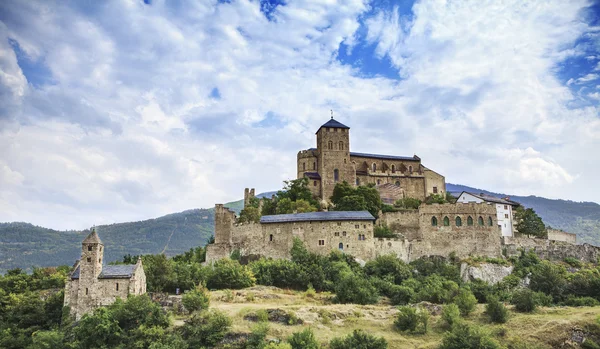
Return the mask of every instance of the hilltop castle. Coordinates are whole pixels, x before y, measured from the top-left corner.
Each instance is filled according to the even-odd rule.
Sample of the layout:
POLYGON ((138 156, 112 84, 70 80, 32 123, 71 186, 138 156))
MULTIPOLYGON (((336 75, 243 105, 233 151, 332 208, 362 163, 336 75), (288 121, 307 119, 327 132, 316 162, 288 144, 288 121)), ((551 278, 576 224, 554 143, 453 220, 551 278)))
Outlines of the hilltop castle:
MULTIPOLYGON (((549 239, 537 239, 515 235, 515 223, 513 217, 515 202, 479 194, 462 192, 457 203, 422 205, 417 209, 380 213, 377 219, 366 211, 353 212, 341 211, 302 213, 262 216, 259 222, 241 223, 233 212, 218 203, 215 208, 215 241, 207 246, 206 261, 210 262, 230 256, 235 250, 248 258, 268 257, 275 258, 289 258, 294 238, 300 239, 311 252, 327 255, 331 250, 339 250, 365 261, 384 255, 392 254, 407 262, 426 256, 437 255, 446 257, 453 254, 460 258, 472 255, 498 257, 518 254, 520 248, 533 249, 545 258, 562 259, 571 255, 590 262, 600 256, 600 249, 589 245, 575 245, 575 234, 549 230, 549 239), (374 228, 378 225, 387 225, 398 238, 374 238, 374 228)), ((423 166, 418 156, 408 157, 350 152, 350 128, 332 118, 316 131, 317 147, 299 151, 297 161, 297 178, 308 178, 310 191, 326 206, 337 182, 345 181, 353 185, 374 184, 384 203, 392 203, 401 198, 409 197, 423 200, 431 194, 446 195, 445 177, 423 166)), ((244 199, 245 206, 254 195, 254 189, 246 189, 244 199)))
POLYGON ((70 313, 78 320, 86 313, 97 307, 113 304, 117 298, 126 299, 129 294, 137 295, 146 294, 146 278, 141 258, 133 265, 113 265, 103 266, 104 245, 93 228, 91 233, 83 240, 81 258, 75 264, 65 287, 64 306, 70 306, 70 313))
POLYGON ((423 200, 431 194, 445 194, 445 177, 422 165, 421 160, 417 155, 410 157, 404 156, 384 155, 350 152, 350 128, 332 118, 316 131, 317 147, 298 152, 297 159, 297 174, 298 178, 306 177, 311 181, 309 186, 314 196, 328 201, 337 182, 345 181, 353 185, 375 184, 385 203, 392 203, 404 197, 409 197, 423 200))

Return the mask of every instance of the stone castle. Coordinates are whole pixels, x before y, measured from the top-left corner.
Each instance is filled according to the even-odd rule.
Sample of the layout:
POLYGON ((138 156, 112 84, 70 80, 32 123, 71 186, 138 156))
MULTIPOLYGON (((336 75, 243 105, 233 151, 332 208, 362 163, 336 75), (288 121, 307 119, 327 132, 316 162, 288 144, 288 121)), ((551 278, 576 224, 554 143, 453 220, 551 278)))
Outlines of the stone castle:
MULTIPOLYGON (((275 258, 289 258, 294 238, 300 239, 310 251, 320 254, 327 254, 332 250, 339 250, 352 255, 359 260, 367 261, 382 255, 393 254, 407 262, 426 256, 437 255, 447 257, 452 254, 462 258, 473 256, 499 257, 518 254, 520 248, 532 249, 544 258, 557 259, 573 256, 594 262, 600 255, 600 249, 589 245, 575 245, 575 234, 550 230, 548 239, 537 239, 516 235, 512 206, 519 205, 509 200, 487 197, 482 194, 462 193, 458 201, 452 204, 422 204, 418 209, 381 213, 377 219, 367 211, 353 212, 331 211, 262 216, 259 222, 241 223, 233 212, 218 203, 215 208, 215 242, 207 245, 206 260, 211 262, 228 257, 235 251, 248 258, 268 257, 275 258), (386 224, 399 237, 395 238, 374 238, 374 226, 386 224)), ((405 197, 423 199, 432 194, 446 195, 445 177, 424 166, 418 156, 408 157, 350 152, 350 128, 332 118, 316 131, 317 147, 299 151, 297 161, 297 178, 308 178, 310 189, 314 197, 322 200, 322 206, 327 206, 336 183, 345 181, 353 185, 375 184, 383 202, 390 203, 405 197)), ((254 190, 246 189, 244 200, 245 205, 254 195, 254 190)))
POLYGON ((81 258, 75 264, 65 287, 64 305, 70 307, 70 314, 78 320, 85 314, 98 307, 113 304, 117 298, 126 299, 129 294, 141 295, 146 293, 146 278, 141 258, 133 265, 103 265, 104 245, 93 228, 91 233, 83 240, 81 258))

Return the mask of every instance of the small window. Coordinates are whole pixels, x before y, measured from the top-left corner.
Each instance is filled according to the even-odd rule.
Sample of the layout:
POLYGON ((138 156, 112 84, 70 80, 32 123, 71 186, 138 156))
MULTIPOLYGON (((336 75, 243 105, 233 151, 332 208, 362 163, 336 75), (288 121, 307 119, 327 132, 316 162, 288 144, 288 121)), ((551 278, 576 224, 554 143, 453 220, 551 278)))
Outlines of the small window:
POLYGON ((467 225, 469 226, 473 226, 473 224, 474 222, 472 217, 470 215, 467 220, 467 225))
POLYGON ((506 217, 504 218, 509 218, 508 214, 503 215, 506 217))
POLYGON ((335 182, 339 181, 339 171, 338 169, 334 169, 334 180, 335 182))
POLYGON ((99 263, 101 264, 102 263, 102 259, 100 257, 99 259, 99 263))
POLYGON ((324 240, 319 240, 318 244, 320 245, 318 246, 324 246, 325 244, 324 240))
POLYGON ((100 246, 99 251, 100 252, 102 252, 102 246, 100 246))
POLYGON ((115 286, 116 291, 119 291, 119 285, 120 284, 116 283, 116 288, 115 286))
POLYGON ((395 165, 392 164, 391 169, 392 173, 395 173, 396 171, 395 165))
POLYGON ((272 243, 273 239, 273 234, 270 234, 269 238, 269 242, 270 240, 272 243))
POLYGON ((339 144, 339 150, 343 150, 344 148, 343 142, 340 141, 339 144))
POLYGON ((443 220, 444 226, 450 226, 450 222, 448 217, 446 215, 443 220))
POLYGON ((334 128, 334 132, 337 132, 339 130, 336 128, 334 128))
POLYGON ((341 222, 337 222, 337 225, 340 226, 343 224, 341 222))
POLYGON ((343 250, 344 249, 343 244, 341 241, 338 246, 339 250, 343 250))
POLYGON ((89 293, 89 291, 87 287, 85 290, 85 294, 88 295, 89 293))
POLYGON ((356 224, 358 225, 355 225, 355 228, 358 229, 360 228, 360 225, 356 224))
POLYGON ((409 166, 409 173, 412 174, 413 173, 413 169, 412 166, 409 166))
POLYGON ((437 226, 438 224, 437 218, 436 217, 432 217, 431 220, 431 225, 433 226, 437 226))
POLYGON ((313 181, 313 186, 317 186, 317 181, 313 181))
POLYGON ((396 186, 400 186, 400 181, 396 181, 395 184, 396 186))
POLYGON ((366 230, 366 225, 364 225, 363 226, 366 230))
POLYGON ((480 216, 478 219, 478 224, 479 226, 483 226, 484 225, 484 221, 482 217, 480 216))
POLYGON ((378 186, 379 184, 380 186, 381 181, 379 178, 377 181, 378 186))
POLYGON ((493 221, 492 217, 489 217, 488 220, 488 224, 489 226, 493 226, 493 221))
POLYGON ((91 257, 87 257, 87 261, 88 263, 91 262, 91 257))
POLYGON ((333 149, 333 143, 334 142, 330 141, 328 143, 328 149, 331 150, 333 149))
POLYGON ((93 246, 92 245, 88 245, 88 251, 93 251, 93 246))
POLYGON ((303 163, 303 170, 306 170, 306 163, 303 163))
POLYGON ((374 173, 377 169, 377 166, 374 162, 372 165, 372 170, 374 173))
POLYGON ((358 178, 356 178, 356 185, 359 186, 360 184, 360 179, 358 178))
POLYGON ((344 236, 348 235, 347 234, 346 231, 343 231, 342 234, 344 236))
POLYGON ((504 205, 504 209, 507 210, 508 208, 508 206, 506 205, 504 205))
POLYGON ((438 190, 436 186, 434 186, 433 189, 433 193, 437 194, 438 192, 438 190))
POLYGON ((339 236, 339 232, 335 232, 334 235, 334 236, 338 237, 336 236, 339 236))
POLYGON ((462 220, 458 215, 455 219, 455 222, 456 226, 462 226, 462 220))
POLYGON ((313 162, 313 170, 316 170, 316 162, 313 162))

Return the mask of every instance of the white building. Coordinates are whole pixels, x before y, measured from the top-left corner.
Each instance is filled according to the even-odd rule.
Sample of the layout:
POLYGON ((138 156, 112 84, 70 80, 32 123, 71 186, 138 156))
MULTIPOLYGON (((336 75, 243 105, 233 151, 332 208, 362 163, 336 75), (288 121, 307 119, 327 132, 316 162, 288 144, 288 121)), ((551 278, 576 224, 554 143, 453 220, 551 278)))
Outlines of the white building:
POLYGON ((463 191, 458 198, 457 203, 478 203, 487 202, 496 206, 497 216, 497 221, 502 233, 502 236, 513 236, 514 229, 513 208, 519 205, 518 203, 507 199, 503 199, 481 193, 477 194, 463 191))

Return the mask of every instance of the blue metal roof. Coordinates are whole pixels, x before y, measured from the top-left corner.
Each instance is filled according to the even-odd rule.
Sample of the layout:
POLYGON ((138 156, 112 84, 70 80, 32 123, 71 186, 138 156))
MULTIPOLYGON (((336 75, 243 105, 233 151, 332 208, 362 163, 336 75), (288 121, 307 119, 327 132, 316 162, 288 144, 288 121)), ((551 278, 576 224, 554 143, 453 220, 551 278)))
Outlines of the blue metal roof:
POLYGON ((349 129, 351 128, 343 124, 332 118, 331 119, 320 127, 317 131, 317 132, 322 128, 324 127, 329 128, 336 128, 349 129))
MULTIPOLYGON (((101 279, 126 278, 130 278, 135 270, 136 264, 132 265, 111 265, 103 266, 102 271, 98 278, 101 279)), ((79 279, 80 275, 80 267, 78 266, 71 276, 71 279, 79 279)))
POLYGON ((400 160, 413 161, 417 161, 421 159, 416 156, 416 155, 412 157, 398 156, 385 155, 375 154, 364 153, 350 152, 350 156, 362 157, 373 158, 383 159, 390 160, 400 160))
POLYGON ((304 175, 305 176, 310 179, 319 179, 320 181, 321 177, 320 174, 316 172, 305 172, 304 175))
POLYGON ((331 211, 327 212, 316 212, 304 213, 290 214, 272 215, 262 216, 259 222, 265 224, 272 223, 295 222, 318 221, 348 221, 352 220, 373 221, 376 219, 367 211, 331 211))

